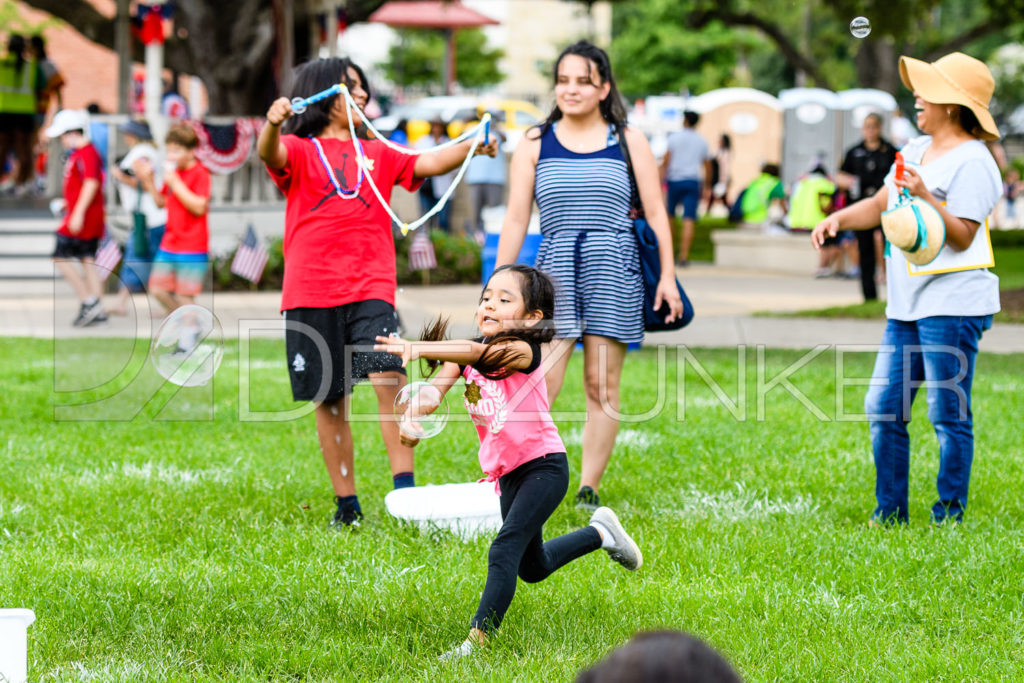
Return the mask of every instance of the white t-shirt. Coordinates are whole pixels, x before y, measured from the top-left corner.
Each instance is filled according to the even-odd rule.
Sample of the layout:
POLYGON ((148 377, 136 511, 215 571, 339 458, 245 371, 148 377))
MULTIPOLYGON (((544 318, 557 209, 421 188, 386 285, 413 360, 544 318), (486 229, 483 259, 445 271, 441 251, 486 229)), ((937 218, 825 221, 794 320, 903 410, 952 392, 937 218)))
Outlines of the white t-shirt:
MULTIPOLYGON (((152 196, 147 192, 143 192, 141 206, 139 202, 139 189, 118 182, 117 188, 122 207, 129 212, 140 210, 146 216, 147 227, 152 228, 166 225, 167 217, 166 208, 162 209, 157 206, 152 196)), ((162 157, 158 150, 150 144, 145 142, 140 142, 131 148, 119 165, 122 170, 127 171, 132 170, 132 165, 140 159, 146 159, 154 169, 154 181, 157 187, 162 186, 162 157)))
MULTIPOLYGON (((892 319, 910 321, 936 316, 981 316, 994 314, 1000 310, 998 277, 985 268, 930 275, 909 275, 907 264, 902 251, 891 247, 887 262, 887 278, 888 296, 886 316, 892 319)), ((931 143, 931 136, 922 136, 910 141, 902 150, 907 165, 919 173, 928 189, 938 201, 945 202, 947 211, 954 216, 982 223, 991 213, 1001 193, 1002 187, 1000 173, 991 154, 982 142, 975 140, 968 141, 922 166, 920 161, 931 143)), ((888 209, 892 209, 898 201, 898 189, 894 183, 895 164, 884 180, 888 191, 888 209)), ((984 239, 983 231, 979 229, 974 239, 984 239)), ((942 249, 953 249, 948 243, 942 249)))

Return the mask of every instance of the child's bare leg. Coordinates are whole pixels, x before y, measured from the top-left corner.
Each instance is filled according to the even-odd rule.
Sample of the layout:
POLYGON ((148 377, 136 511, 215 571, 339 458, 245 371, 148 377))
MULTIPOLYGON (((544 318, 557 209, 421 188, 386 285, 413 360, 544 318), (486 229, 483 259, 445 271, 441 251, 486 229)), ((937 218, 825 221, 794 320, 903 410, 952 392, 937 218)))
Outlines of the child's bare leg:
POLYGON ((107 313, 119 316, 127 315, 128 311, 128 302, 131 298, 131 293, 127 286, 122 285, 119 289, 113 304, 105 308, 107 313))
POLYGON ((73 289, 80 302, 86 301, 89 297, 89 287, 82 275, 70 260, 61 258, 54 260, 59 272, 70 285, 73 289))
POLYGON ((101 298, 103 293, 102 282, 99 276, 97 267, 95 265, 94 259, 90 258, 84 258, 82 262, 85 275, 85 280, 90 295, 96 298, 97 300, 101 298))
POLYGON ((398 372, 369 373, 370 381, 374 388, 378 399, 378 412, 381 432, 388 455, 392 474, 409 473, 414 472, 414 449, 401 443, 398 425, 394 418, 394 402, 398 393, 407 383, 406 375, 398 372))
POLYGON ((163 307, 166 313, 170 313, 178 307, 178 304, 175 296, 171 291, 151 287, 150 293, 163 307))
POLYGON ((325 465, 327 469, 335 495, 341 497, 355 495, 354 474, 354 447, 350 424, 347 419, 346 413, 349 401, 347 397, 340 400, 318 404, 315 411, 317 432, 325 465))

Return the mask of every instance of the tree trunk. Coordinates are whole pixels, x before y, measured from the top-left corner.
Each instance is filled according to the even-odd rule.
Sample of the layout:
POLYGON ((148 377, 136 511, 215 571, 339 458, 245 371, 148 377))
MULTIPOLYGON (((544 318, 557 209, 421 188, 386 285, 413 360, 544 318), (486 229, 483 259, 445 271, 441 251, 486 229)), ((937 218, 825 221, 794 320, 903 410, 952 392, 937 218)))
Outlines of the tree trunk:
POLYGON ((895 47, 891 39, 886 38, 874 40, 863 41, 855 57, 855 63, 860 86, 866 88, 874 88, 892 93, 899 93, 901 87, 898 65, 898 58, 895 47))

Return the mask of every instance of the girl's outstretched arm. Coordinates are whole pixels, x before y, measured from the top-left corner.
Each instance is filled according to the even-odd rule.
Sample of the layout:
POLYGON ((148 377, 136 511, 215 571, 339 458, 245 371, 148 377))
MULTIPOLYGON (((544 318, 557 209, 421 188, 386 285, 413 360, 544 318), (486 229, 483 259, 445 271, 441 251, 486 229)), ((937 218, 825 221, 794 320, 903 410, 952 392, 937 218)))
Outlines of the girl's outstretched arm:
MULTIPOLYGON (((417 158, 414 167, 414 177, 421 178, 445 174, 461 166, 465 159, 472 145, 472 138, 461 143, 436 152, 420 154, 417 158)), ((493 135, 488 145, 478 145, 475 155, 485 154, 492 157, 496 156, 498 148, 498 143, 493 135)))
POLYGON ((518 370, 528 367, 533 357, 533 353, 529 344, 523 341, 513 340, 490 345, 470 340, 422 341, 407 340, 396 337, 377 336, 374 350, 387 352, 402 358, 402 367, 406 367, 410 361, 414 361, 421 358, 444 361, 448 363, 460 365, 471 365, 479 361, 482 355, 489 350, 509 350, 514 354, 505 365, 511 370, 518 370))
MULTIPOLYGON (((457 363, 445 362, 435 376, 430 379, 430 383, 439 391, 442 397, 456 384, 461 375, 460 368, 457 363)), ((403 445, 414 447, 419 444, 419 439, 412 436, 400 429, 400 440, 403 445)), ((420 416, 432 413, 440 405, 429 405, 421 402, 415 409, 420 416)), ((411 404, 404 415, 399 418, 400 427, 404 424, 410 424, 414 417, 413 407, 411 404)))
POLYGON ((451 362, 445 362, 435 375, 430 379, 430 383, 444 395, 456 384, 461 375, 459 364, 451 362))
POLYGON ((293 115, 290 101, 284 96, 274 101, 266 114, 267 124, 261 129, 257 144, 257 149, 261 160, 273 169, 281 169, 287 164, 288 158, 287 148, 282 144, 280 137, 280 128, 284 121, 293 115))

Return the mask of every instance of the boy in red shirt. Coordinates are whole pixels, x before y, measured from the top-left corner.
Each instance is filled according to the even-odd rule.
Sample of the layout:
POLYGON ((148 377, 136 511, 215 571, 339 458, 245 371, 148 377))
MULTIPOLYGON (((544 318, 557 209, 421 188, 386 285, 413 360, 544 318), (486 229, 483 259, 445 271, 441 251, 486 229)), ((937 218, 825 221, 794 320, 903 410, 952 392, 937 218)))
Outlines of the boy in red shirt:
POLYGON ((183 123, 171 128, 166 137, 165 171, 163 188, 157 189, 154 180, 154 169, 142 158, 134 170, 142 185, 153 197, 158 207, 167 209, 166 229, 153 263, 149 283, 149 291, 163 306, 168 313, 183 305, 190 304, 201 291, 208 264, 208 250, 209 234, 207 217, 211 190, 210 172, 196 159, 194 152, 198 144, 198 137, 192 128, 183 123))
MULTIPOLYGON (((336 528, 357 527, 363 514, 355 492, 353 435, 350 425, 349 398, 357 381, 371 379, 377 398, 379 414, 390 418, 396 395, 407 380, 401 362, 385 353, 372 351, 376 336, 398 332, 398 318, 395 310, 396 266, 391 220, 365 180, 368 173, 387 202, 394 184, 416 192, 423 178, 449 172, 464 160, 471 144, 467 142, 433 153, 409 156, 391 149, 379 140, 352 140, 348 116, 356 116, 339 94, 310 105, 303 113, 295 114, 287 97, 273 102, 256 146, 274 181, 286 198, 284 248, 285 265, 281 307, 286 320, 285 343, 294 400, 316 402, 316 429, 335 497, 336 509, 332 522, 336 528), (356 168, 360 153, 367 159, 365 169, 356 168)), ((371 92, 361 69, 347 59, 333 58, 309 61, 296 70, 293 90, 307 96, 344 81, 359 108, 368 102, 371 92)), ((414 485, 412 448, 401 443, 396 422, 382 417, 380 425, 396 488, 414 485)), ((490 146, 478 148, 478 153, 497 154, 493 137, 490 146)))
POLYGON ((72 110, 62 110, 56 114, 52 124, 45 132, 48 138, 60 137, 61 145, 71 153, 65 167, 63 191, 65 203, 65 216, 57 232, 57 241, 53 257, 58 270, 74 290, 80 302, 80 310, 72 324, 77 327, 106 322, 106 316, 101 306, 102 285, 95 266, 95 257, 99 240, 104 233, 104 208, 101 190, 102 176, 102 164, 98 151, 83 135, 89 124, 84 113, 72 110), (82 262, 81 274, 72 262, 75 258, 82 262))

